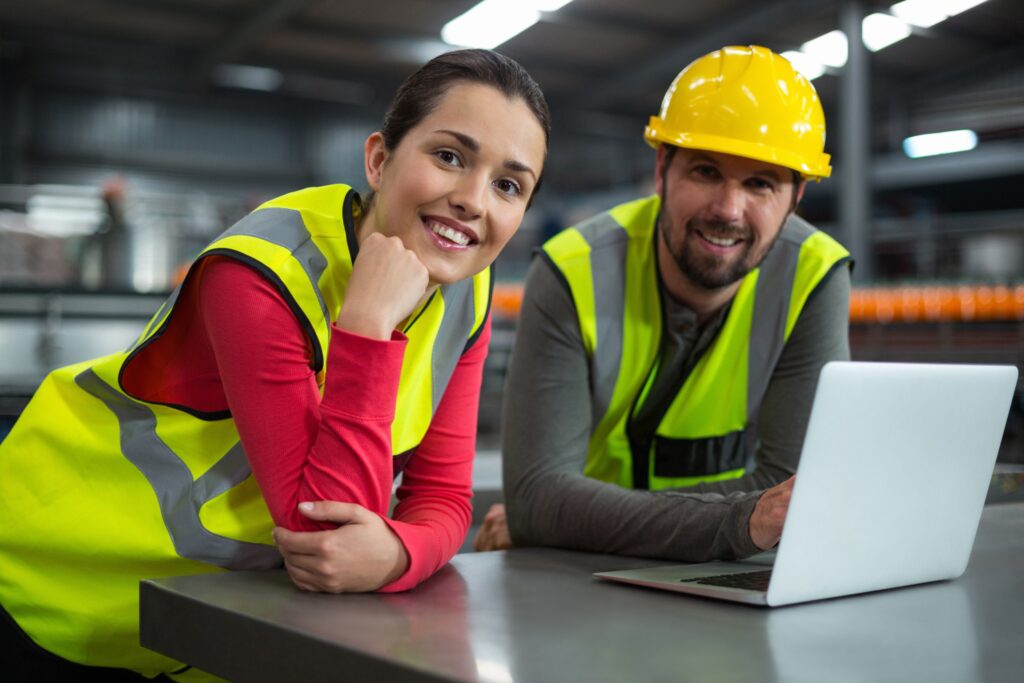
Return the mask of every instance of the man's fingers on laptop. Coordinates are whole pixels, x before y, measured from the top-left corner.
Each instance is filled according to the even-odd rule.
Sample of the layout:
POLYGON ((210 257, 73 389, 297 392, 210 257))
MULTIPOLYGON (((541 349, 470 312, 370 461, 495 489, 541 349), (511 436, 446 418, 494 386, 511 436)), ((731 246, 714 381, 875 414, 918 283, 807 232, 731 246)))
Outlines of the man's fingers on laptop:
POLYGON ((754 544, 763 551, 775 546, 779 542, 792 493, 795 477, 791 477, 784 482, 764 491, 758 500, 749 521, 749 533, 754 544))

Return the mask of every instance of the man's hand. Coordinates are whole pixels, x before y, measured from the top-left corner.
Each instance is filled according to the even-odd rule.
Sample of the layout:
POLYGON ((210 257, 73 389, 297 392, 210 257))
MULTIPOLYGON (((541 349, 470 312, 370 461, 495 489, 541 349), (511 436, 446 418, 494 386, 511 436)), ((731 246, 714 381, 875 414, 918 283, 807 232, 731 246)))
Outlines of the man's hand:
POLYGON ((413 251, 407 249, 398 237, 386 237, 378 233, 372 233, 364 240, 354 263, 337 323, 340 328, 367 337, 387 340, 398 325, 411 314, 426 292, 429 282, 428 271, 413 251))
POLYGON ((405 572, 409 564, 407 552, 399 539, 379 516, 356 504, 325 501, 299 504, 300 511, 310 519, 335 523, 340 525, 337 529, 314 532, 294 532, 281 527, 275 528, 273 534, 276 545, 284 557, 287 571, 294 584, 304 591, 336 593, 372 591, 394 581, 405 572))
POLYGON ((508 528, 505 504, 498 503, 491 506, 484 519, 480 529, 473 542, 474 551, 482 551, 503 550, 511 547, 512 545, 508 528))
POLYGON ((784 482, 766 490, 758 500, 749 521, 749 533, 754 544, 762 550, 767 550, 775 546, 779 541, 788 509, 796 476, 792 476, 784 482))

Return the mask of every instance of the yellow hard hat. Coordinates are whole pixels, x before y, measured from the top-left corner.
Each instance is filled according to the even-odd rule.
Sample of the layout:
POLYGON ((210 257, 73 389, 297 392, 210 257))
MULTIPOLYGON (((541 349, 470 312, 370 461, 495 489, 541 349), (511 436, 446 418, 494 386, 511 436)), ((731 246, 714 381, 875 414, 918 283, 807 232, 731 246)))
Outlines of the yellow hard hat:
POLYGON ((831 174, 830 156, 823 152, 826 132, 823 110, 813 85, 784 58, 761 46, 728 46, 697 59, 679 73, 664 96, 659 116, 652 116, 645 130, 645 139, 653 147, 666 143, 681 147, 725 153, 772 163, 798 171, 804 178, 818 180, 831 174))

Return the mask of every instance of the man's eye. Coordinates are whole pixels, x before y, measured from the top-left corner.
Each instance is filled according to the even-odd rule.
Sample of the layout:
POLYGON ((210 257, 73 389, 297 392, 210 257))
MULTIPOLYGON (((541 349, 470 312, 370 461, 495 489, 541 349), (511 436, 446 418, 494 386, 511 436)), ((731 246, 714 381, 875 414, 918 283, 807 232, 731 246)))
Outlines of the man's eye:
POLYGON ((761 179, 752 179, 750 182, 750 186, 759 191, 770 191, 774 190, 774 185, 768 181, 761 179))
POLYGON ((717 177, 718 173, 717 169, 713 166, 703 165, 694 168, 694 172, 698 175, 702 177, 708 178, 712 178, 717 177))

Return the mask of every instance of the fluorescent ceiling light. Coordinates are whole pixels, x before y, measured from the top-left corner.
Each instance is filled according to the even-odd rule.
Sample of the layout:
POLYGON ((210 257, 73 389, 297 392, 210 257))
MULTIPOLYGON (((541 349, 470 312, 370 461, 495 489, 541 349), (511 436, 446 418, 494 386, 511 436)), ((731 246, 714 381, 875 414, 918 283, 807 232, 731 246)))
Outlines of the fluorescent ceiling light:
POLYGON ((483 0, 463 14, 449 22, 442 28, 441 36, 445 42, 453 45, 491 49, 503 43, 531 26, 541 19, 541 12, 553 12, 568 4, 569 0, 483 0))
POLYGON ((801 51, 822 64, 836 68, 844 66, 847 60, 848 52, 847 38, 841 30, 833 30, 823 35, 804 43, 801 47, 801 51))
POLYGON ((891 13, 897 17, 912 25, 926 28, 981 4, 987 0, 906 0, 893 5, 890 9, 891 13))
POLYGON ((911 28, 906 22, 889 14, 881 13, 874 13, 864 18, 862 25, 862 38, 865 45, 871 52, 876 52, 905 38, 911 34, 911 28))
POLYGON ((284 80, 281 73, 275 69, 244 65, 225 64, 217 66, 212 72, 212 79, 216 84, 229 87, 265 91, 273 91, 279 88, 284 80))
POLYGON ((907 137, 903 142, 903 148, 906 155, 911 158, 917 158, 959 152, 968 151, 977 147, 977 137, 974 131, 966 129, 907 137))
POLYGON ((825 73, 825 67, 819 62, 805 53, 798 51, 789 51, 781 53, 781 56, 787 59, 799 73, 809 80, 814 80, 825 73))
POLYGON ((907 23, 919 27, 928 28, 944 20, 948 16, 936 0, 906 0, 891 6, 890 12, 907 23))

